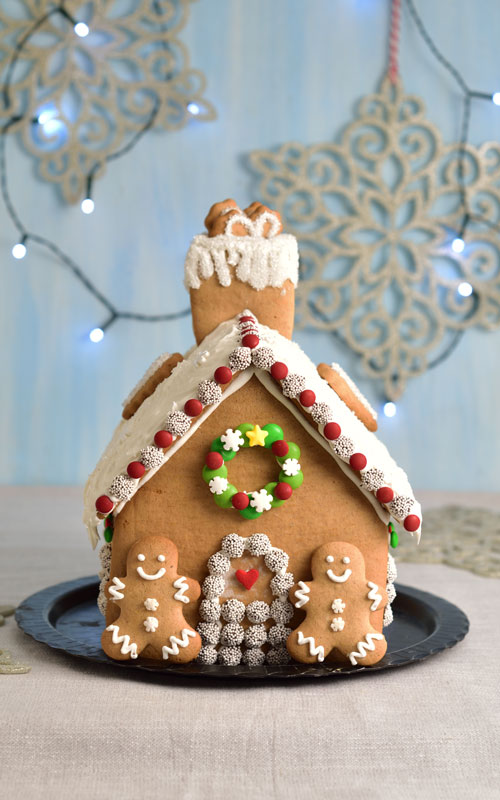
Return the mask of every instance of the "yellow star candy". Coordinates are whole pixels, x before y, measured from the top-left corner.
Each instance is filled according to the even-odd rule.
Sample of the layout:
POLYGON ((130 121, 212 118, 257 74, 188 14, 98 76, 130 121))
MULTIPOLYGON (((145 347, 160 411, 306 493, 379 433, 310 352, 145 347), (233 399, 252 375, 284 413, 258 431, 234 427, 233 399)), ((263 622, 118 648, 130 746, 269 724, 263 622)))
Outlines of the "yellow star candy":
POLYGON ((250 447, 257 446, 265 446, 265 440, 268 435, 268 431, 262 430, 259 425, 255 425, 253 429, 245 433, 248 438, 250 447))

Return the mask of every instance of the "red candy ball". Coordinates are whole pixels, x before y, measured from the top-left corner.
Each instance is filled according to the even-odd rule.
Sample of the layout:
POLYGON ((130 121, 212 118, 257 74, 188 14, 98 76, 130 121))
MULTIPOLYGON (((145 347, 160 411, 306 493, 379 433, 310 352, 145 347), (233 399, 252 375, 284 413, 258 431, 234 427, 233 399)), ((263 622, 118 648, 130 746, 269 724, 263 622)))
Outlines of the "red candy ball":
POLYGON ((130 477, 135 479, 139 479, 144 475, 145 471, 145 467, 141 462, 137 461, 133 461, 128 464, 127 468, 127 472, 130 477))
POLYGON ((248 507, 249 503, 249 497, 243 492, 238 492, 231 497, 231 502, 234 508, 238 510, 242 510, 248 507))
POLYGON ((165 430, 160 430, 155 434, 154 438, 154 442, 157 447, 162 448, 166 448, 170 446, 173 440, 173 437, 171 433, 165 430))
POLYGON ((341 428, 337 423, 333 422, 328 422, 324 428, 324 436, 329 440, 334 440, 340 437, 341 432, 341 428))
POLYGON ((226 384, 230 382, 232 378, 232 372, 229 367, 221 366, 216 369, 214 373, 214 378, 217 383, 222 384, 226 384))
POLYGON ((272 366, 270 371, 272 376, 275 380, 283 380, 288 374, 288 368, 284 363, 280 362, 275 362, 272 366))
POLYGON ((272 451, 275 456, 279 457, 283 457, 287 454, 289 450, 289 446, 285 440, 276 440, 271 446, 272 451))
POLYGON ((212 451, 207 454, 205 461, 207 467, 211 470, 215 470, 220 468, 224 464, 223 458, 221 454, 215 451, 212 451))
POLYGON ((315 393, 311 390, 304 390, 300 395, 299 399, 302 406, 307 407, 311 407, 315 403, 316 397, 315 393))
POLYGON ((98 497, 95 504, 96 508, 99 513, 106 514, 110 512, 113 508, 113 503, 111 499, 105 495, 101 495, 103 496, 98 497))
POLYGON ((411 514, 406 517, 404 521, 404 527, 407 531, 412 532, 417 531, 420 526, 420 518, 416 515, 411 514))
POLYGON ((376 493, 377 500, 381 503, 385 504, 389 503, 393 500, 394 496, 394 491, 390 487, 384 486, 378 489, 376 493))
POLYGON ((288 484, 284 482, 279 482, 274 490, 274 495, 277 499, 282 500, 286 500, 290 498, 293 492, 292 487, 288 484))
POLYGON ((239 318, 239 322, 243 323, 244 322, 255 322, 255 318, 247 315, 239 318))
POLYGON ((200 400, 193 398, 187 401, 184 406, 184 410, 187 415, 191 417, 195 417, 199 415, 203 411, 203 406, 200 400))
POLYGON ((359 471, 363 469, 367 464, 367 460, 365 455, 361 453, 354 453, 350 458, 350 466, 355 470, 359 471))
POLYGON ((257 347, 260 341, 258 336, 254 334, 246 334, 242 339, 242 345, 251 349, 253 349, 257 347))

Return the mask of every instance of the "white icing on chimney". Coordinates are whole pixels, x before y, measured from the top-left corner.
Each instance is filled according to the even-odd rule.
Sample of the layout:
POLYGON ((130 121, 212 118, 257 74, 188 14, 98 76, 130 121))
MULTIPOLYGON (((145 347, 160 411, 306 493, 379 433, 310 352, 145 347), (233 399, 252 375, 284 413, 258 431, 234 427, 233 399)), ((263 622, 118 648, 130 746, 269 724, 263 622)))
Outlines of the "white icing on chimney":
POLYGON ((199 289, 203 280, 207 280, 215 273, 220 284, 225 287, 231 286, 233 267, 236 279, 260 291, 268 287, 281 287, 288 278, 296 287, 298 280, 299 254, 295 237, 289 234, 282 234, 269 238, 253 235, 237 237, 227 233, 211 237, 201 234, 194 237, 187 254, 185 262, 185 285, 187 289, 199 289))

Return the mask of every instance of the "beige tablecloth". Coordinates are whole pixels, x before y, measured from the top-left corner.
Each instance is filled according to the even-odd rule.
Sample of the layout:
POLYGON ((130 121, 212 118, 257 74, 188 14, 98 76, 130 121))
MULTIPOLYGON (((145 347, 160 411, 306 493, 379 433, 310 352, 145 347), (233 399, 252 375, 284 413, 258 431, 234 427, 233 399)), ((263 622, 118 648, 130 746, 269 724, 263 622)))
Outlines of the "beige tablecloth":
MULTIPOLYGON (((33 665, 30 674, 0 677, 0 797, 15 800, 102 798, 208 798, 248 800, 255 798, 378 798, 382 800, 422 798, 500 798, 499 602, 500 582, 441 565, 400 564, 400 581, 439 594, 462 607, 471 620, 471 632, 461 644, 420 664, 371 675, 268 685, 196 685, 87 663, 53 651, 19 631, 11 617, 0 631, 0 648, 9 648, 17 659, 33 665)), ((98 559, 89 547, 80 524, 79 492, 75 489, 0 489, 3 517, 0 544, 0 602, 18 602, 32 592, 54 583, 96 572, 98 559)))

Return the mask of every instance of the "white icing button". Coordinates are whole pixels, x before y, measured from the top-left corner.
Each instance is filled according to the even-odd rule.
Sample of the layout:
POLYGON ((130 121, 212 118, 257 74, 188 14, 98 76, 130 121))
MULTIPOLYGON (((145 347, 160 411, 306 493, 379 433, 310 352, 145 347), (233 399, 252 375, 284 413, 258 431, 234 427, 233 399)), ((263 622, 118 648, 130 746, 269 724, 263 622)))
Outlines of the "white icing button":
POLYGON ((163 555, 158 555, 157 560, 160 562, 164 562, 165 560, 165 556, 163 555))
POLYGON ((334 557, 330 555, 328 555, 325 560, 327 561, 325 562, 332 563, 334 561, 334 557))
POLYGON ((140 561, 145 561, 145 555, 141 553, 142 554, 138 554, 137 559, 140 561))
POLYGON ((346 556, 342 558, 342 562, 345 564, 349 564, 350 562, 350 558, 346 556))

